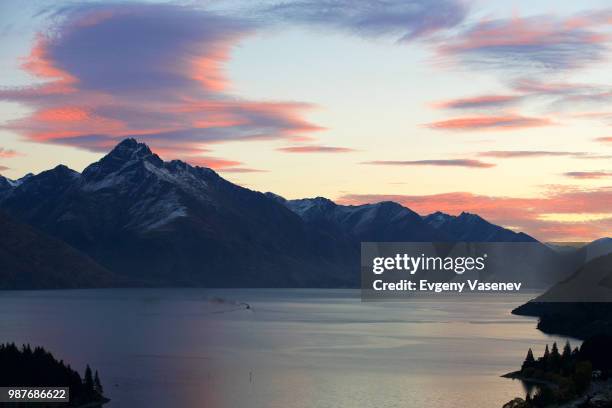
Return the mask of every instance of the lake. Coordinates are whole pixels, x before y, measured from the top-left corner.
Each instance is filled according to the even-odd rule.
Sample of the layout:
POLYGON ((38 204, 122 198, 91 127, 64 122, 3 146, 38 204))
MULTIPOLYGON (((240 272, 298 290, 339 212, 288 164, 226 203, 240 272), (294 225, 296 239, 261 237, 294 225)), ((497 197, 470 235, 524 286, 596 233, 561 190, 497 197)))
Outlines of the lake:
POLYGON ((519 368, 528 348, 532 347, 537 357, 549 341, 565 342, 563 338, 548 336, 536 330, 536 319, 510 315, 510 310, 533 297, 525 294, 451 298, 437 296, 401 302, 361 302, 358 290, 232 289, 105 289, 100 290, 40 291, 0 291, 0 341, 41 345, 82 372, 87 363, 100 372, 106 395, 112 399, 107 408, 203 407, 210 408, 288 408, 497 407, 523 393, 521 383, 498 377, 519 368))

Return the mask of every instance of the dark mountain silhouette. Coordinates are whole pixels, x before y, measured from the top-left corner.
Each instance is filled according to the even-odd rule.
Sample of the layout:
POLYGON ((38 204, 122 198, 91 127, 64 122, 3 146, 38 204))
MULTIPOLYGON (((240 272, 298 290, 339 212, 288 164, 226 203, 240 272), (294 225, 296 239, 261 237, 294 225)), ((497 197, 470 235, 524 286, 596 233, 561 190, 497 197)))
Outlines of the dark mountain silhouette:
POLYGON ((29 178, 4 196, 0 205, 13 216, 61 239, 89 255, 111 271, 148 285, 261 286, 344 286, 357 284, 357 274, 350 275, 346 264, 347 254, 335 252, 335 246, 328 239, 307 228, 299 217, 284 206, 262 194, 230 183, 209 168, 193 167, 181 161, 164 162, 145 145, 129 139, 119 144, 104 158, 88 167, 80 174, 62 166, 29 178))
POLYGON ((568 278, 556 284, 544 293, 527 303, 513 310, 513 314, 535 316, 540 318, 538 328, 547 333, 553 333, 582 338, 598 335, 612 335, 612 253, 591 260, 587 262, 568 278))
POLYGON ((0 211, 0 273, 0 289, 70 288, 83 287, 98 287, 113 286, 128 283, 106 270, 91 259, 58 239, 48 237, 31 227, 13 220, 0 211))
POLYGON ((477 215, 463 212, 458 216, 453 216, 440 212, 436 212, 426 216, 423 219, 426 223, 434 228, 447 234, 457 241, 476 242, 537 242, 536 239, 522 232, 517 233, 513 231, 491 223, 477 215))
POLYGON ((158 286, 259 287, 358 287, 360 282, 359 253, 361 241, 478 241, 531 242, 533 238, 491 224, 476 215, 464 214, 457 217, 437 214, 423 218, 409 209, 393 202, 385 202, 355 206, 339 205, 325 198, 288 200, 271 193, 263 194, 228 182, 211 169, 193 166, 177 160, 165 162, 143 144, 127 138, 100 160, 79 173, 62 165, 50 170, 15 181, 0 179, 0 207, 12 217, 64 242, 89 256, 104 268, 136 284, 158 286))
POLYGON ((321 197, 309 199, 286 200, 276 195, 275 198, 301 217, 307 224, 322 230, 329 231, 351 238, 358 242, 372 241, 381 242, 408 241, 448 241, 454 238, 427 225, 417 213, 397 203, 388 201, 371 204, 352 206, 339 205, 328 199, 321 197))

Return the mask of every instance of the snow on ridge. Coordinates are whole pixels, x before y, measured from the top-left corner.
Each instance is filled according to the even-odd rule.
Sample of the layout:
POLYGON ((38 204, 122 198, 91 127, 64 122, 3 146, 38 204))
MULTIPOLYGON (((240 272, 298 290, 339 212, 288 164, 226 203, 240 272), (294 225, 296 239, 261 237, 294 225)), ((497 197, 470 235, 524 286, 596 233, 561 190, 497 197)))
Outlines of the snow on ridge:
POLYGON ((155 195, 145 199, 137 201, 129 208, 128 212, 132 221, 127 224, 125 228, 131 228, 143 231, 148 231, 156 229, 165 225, 178 218, 187 216, 187 208, 180 204, 178 195, 171 193, 163 199, 159 199, 155 195))

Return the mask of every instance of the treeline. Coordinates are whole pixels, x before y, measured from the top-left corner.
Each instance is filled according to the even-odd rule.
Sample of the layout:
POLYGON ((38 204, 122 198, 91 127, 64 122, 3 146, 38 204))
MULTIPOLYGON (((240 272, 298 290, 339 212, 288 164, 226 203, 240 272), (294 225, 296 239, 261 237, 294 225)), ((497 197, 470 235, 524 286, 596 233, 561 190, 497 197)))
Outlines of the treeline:
POLYGON ((20 348, 13 343, 0 345, 0 386, 5 387, 13 386, 28 387, 69 387, 70 393, 70 404, 65 406, 78 406, 86 403, 107 401, 103 396, 103 389, 97 370, 94 374, 88 365, 85 370, 84 377, 61 360, 56 360, 53 355, 40 346, 32 349, 30 345, 24 345, 20 348))
POLYGON ((536 392, 532 395, 528 386, 525 407, 544 407, 551 404, 569 401, 583 394, 588 390, 592 380, 607 379, 612 373, 612 336, 596 336, 585 341, 580 348, 572 349, 568 340, 560 352, 557 343, 553 343, 551 348, 547 345, 542 356, 536 358, 530 348, 522 365, 519 378, 523 379, 526 383, 537 384, 536 392))

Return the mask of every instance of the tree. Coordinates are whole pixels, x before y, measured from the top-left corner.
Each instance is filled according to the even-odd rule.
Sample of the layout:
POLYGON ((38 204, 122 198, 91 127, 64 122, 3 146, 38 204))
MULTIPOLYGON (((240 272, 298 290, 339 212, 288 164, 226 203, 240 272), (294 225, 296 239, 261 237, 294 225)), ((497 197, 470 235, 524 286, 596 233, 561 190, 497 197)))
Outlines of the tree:
POLYGON ((545 350, 543 356, 541 357, 542 367, 542 368, 546 369, 550 356, 550 354, 548 344, 546 344, 545 350))
POLYGON ((99 394, 103 394, 103 385, 102 387, 99 377, 97 369, 95 372, 94 381, 94 387, 95 391, 99 393, 99 394))
POLYGON ((552 347, 549 358, 549 369, 554 371, 558 371, 560 368, 561 364, 561 356, 559 352, 558 347, 556 342, 554 342, 552 346, 552 347))
POLYGON ((86 367, 84 380, 84 384, 86 392, 90 393, 93 392, 94 388, 94 382, 91 369, 88 364, 86 367))
POLYGON ((566 343, 563 349, 562 356, 561 355, 563 362, 566 362, 571 359, 572 349, 571 351, 571 346, 568 340, 566 343))
POLYGON ((553 342, 551 353, 551 357, 553 357, 560 356, 560 355, 557 344, 556 342, 553 342))
POLYGON ((534 366, 535 364, 535 359, 531 348, 529 348, 527 355, 524 361, 522 366, 522 370, 525 370, 526 368, 530 368, 534 366))

